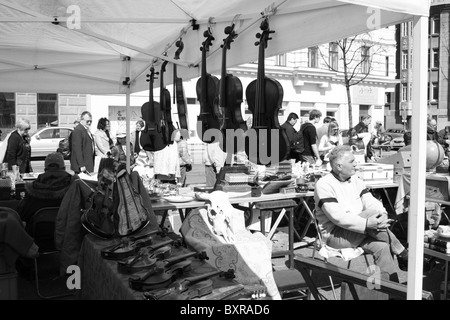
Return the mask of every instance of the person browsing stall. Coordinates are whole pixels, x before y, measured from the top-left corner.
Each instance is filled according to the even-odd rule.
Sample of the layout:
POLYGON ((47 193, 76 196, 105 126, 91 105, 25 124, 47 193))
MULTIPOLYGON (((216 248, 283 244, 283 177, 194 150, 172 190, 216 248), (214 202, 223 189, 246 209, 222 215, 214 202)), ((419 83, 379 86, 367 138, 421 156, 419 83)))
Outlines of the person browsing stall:
POLYGON ((219 142, 213 142, 206 145, 204 153, 205 175, 206 179, 206 187, 214 187, 217 179, 217 175, 225 164, 227 157, 227 153, 223 152, 220 147, 219 142))
POLYGON ((4 163, 8 163, 8 170, 12 170, 12 165, 18 165, 20 173, 25 173, 27 162, 28 155, 28 151, 26 145, 26 141, 23 136, 29 133, 30 128, 30 124, 29 120, 21 118, 17 121, 16 125, 16 129, 12 131, 8 138, 3 144, 7 145, 3 161, 4 163))
POLYGON ((71 156, 70 160, 71 164, 71 169, 77 174, 83 172, 89 174, 94 172, 95 145, 94 141, 94 137, 90 131, 90 127, 92 123, 92 115, 89 111, 85 111, 81 114, 80 123, 73 129, 71 140, 72 140, 71 147, 71 156))
POLYGON ((117 165, 122 164, 126 164, 127 159, 127 155, 130 155, 130 166, 131 170, 134 167, 136 158, 133 151, 133 145, 130 141, 129 145, 126 144, 126 129, 120 126, 116 134, 116 143, 111 150, 112 157, 117 165))
MULTIPOLYGON (((288 138, 289 144, 291 144, 294 139, 295 135, 297 131, 294 127, 297 122, 299 118, 297 114, 293 112, 291 112, 288 116, 286 120, 281 126, 281 127, 285 132, 288 138)), ((298 154, 294 152, 291 151, 289 157, 291 159, 299 160, 298 159, 298 154)))
POLYGON ((304 123, 300 128, 303 135, 304 146, 304 150, 299 159, 303 162, 307 162, 311 165, 316 165, 320 166, 322 163, 319 152, 318 147, 317 133, 315 125, 319 122, 322 116, 322 112, 314 108, 309 114, 309 120, 304 123))
POLYGON ((135 131, 131 133, 131 137, 130 142, 132 142, 134 145, 134 153, 137 155, 139 155, 140 151, 144 150, 143 149, 140 143, 141 134, 145 127, 145 124, 143 120, 137 120, 135 126, 136 124, 136 128, 135 131))
POLYGON ((177 144, 178 156, 179 156, 180 176, 179 183, 184 187, 186 183, 186 177, 187 171, 192 170, 193 161, 189 152, 188 145, 186 141, 183 137, 181 130, 178 129, 173 132, 174 140, 177 144))
POLYGON ((103 158, 107 158, 111 156, 111 148, 113 147, 113 143, 112 139, 108 135, 110 127, 110 122, 107 118, 103 117, 98 120, 97 129, 94 136, 96 156, 103 158))
POLYGON ((324 162, 329 162, 329 154, 335 147, 339 145, 343 145, 343 140, 339 130, 339 125, 335 122, 330 122, 328 125, 328 130, 327 134, 323 135, 319 143, 318 149, 321 154, 321 157, 324 162))
POLYGON ((329 158, 332 172, 316 181, 314 195, 316 215, 321 233, 326 244, 331 247, 336 249, 361 247, 367 253, 373 254, 375 264, 380 268, 382 273, 388 274, 391 281, 398 281, 397 267, 393 255, 397 256, 400 269, 406 270, 407 266, 408 252, 398 239, 389 229, 392 220, 388 219, 387 213, 382 203, 375 198, 365 186, 364 181, 355 175, 356 171, 356 162, 350 146, 336 146, 330 153, 329 158))

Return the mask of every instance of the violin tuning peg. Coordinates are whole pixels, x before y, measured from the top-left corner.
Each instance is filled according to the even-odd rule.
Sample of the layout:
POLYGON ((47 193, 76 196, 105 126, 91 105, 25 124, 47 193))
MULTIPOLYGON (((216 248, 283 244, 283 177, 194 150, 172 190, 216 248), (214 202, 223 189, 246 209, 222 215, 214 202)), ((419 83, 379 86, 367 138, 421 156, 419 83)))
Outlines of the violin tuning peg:
POLYGON ((255 41, 255 46, 259 46, 260 42, 258 40, 256 43, 255 41))
POLYGON ((256 36, 258 38, 262 37, 261 36, 261 33, 257 33, 256 36))

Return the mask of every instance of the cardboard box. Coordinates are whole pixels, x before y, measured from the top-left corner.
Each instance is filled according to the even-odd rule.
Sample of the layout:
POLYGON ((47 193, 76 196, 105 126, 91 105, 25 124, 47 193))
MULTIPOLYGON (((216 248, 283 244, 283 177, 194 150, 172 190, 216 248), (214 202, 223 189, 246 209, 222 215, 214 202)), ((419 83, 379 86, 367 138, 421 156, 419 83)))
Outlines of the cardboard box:
POLYGON ((358 164, 356 168, 357 171, 356 174, 358 176, 367 183, 374 184, 378 184, 393 183, 394 169, 394 164, 370 163, 366 163, 364 164, 358 164))

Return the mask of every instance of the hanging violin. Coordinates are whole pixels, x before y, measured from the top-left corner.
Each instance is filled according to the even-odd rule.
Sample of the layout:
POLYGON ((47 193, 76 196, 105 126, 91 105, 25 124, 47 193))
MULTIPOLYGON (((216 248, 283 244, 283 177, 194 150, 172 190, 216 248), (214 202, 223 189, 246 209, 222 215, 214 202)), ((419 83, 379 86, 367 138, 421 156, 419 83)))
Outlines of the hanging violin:
POLYGON ((198 117, 197 128, 197 133, 202 141, 206 143, 210 143, 214 142, 214 138, 211 138, 209 134, 205 136, 205 132, 209 129, 215 129, 220 130, 221 127, 220 120, 221 113, 218 105, 219 99, 218 97, 219 93, 219 82, 218 78, 208 73, 206 67, 206 53, 208 52, 214 38, 209 29, 204 32, 205 39, 200 49, 202 52, 202 68, 201 75, 196 84, 196 88, 197 98, 200 103, 200 113, 198 117))
POLYGON ((154 101, 153 94, 153 85, 156 73, 153 65, 150 69, 150 74, 147 74, 147 82, 149 82, 149 101, 144 103, 141 108, 142 119, 145 121, 145 125, 140 137, 140 143, 143 149, 147 151, 159 151, 165 148, 167 144, 166 143, 162 134, 162 129, 160 120, 161 116, 161 109, 159 103, 154 101))
POLYGON ((228 74, 226 70, 226 54, 229 49, 231 44, 238 35, 234 32, 234 24, 231 26, 227 26, 224 31, 227 36, 222 46, 222 67, 220 85, 220 108, 222 112, 221 130, 224 138, 221 148, 224 152, 229 151, 233 153, 244 150, 245 132, 247 129, 247 125, 242 116, 241 111, 241 104, 243 100, 243 87, 240 79, 231 74, 228 74), (228 138, 226 133, 230 130, 234 133, 228 138), (233 145, 232 149, 229 148, 233 145))
POLYGON ((267 17, 262 21, 260 28, 263 31, 255 36, 260 39, 255 44, 259 47, 257 79, 251 82, 246 89, 246 96, 249 108, 253 115, 252 128, 247 131, 247 138, 245 144, 245 151, 248 157, 249 161, 261 165, 272 165, 284 160, 288 157, 290 146, 288 138, 285 131, 279 127, 278 113, 282 103, 283 97, 283 89, 281 85, 277 80, 265 76, 264 64, 265 60, 264 51, 270 38, 270 34, 275 32, 269 29, 269 25, 267 17), (255 144, 255 137, 257 140, 255 144))
POLYGON ((164 73, 166 70, 166 66, 169 61, 164 61, 161 66, 160 73, 160 97, 161 119, 160 117, 163 138, 166 145, 172 144, 173 142, 172 138, 172 134, 175 129, 172 119, 171 114, 171 99, 169 90, 165 88, 164 83, 164 73))
MULTIPOLYGON (((174 77, 173 75, 174 83, 174 96, 173 98, 177 105, 178 116, 180 127, 179 129, 182 129, 182 135, 188 135, 189 128, 188 125, 189 124, 188 117, 187 103, 184 91, 182 78, 177 77, 177 66, 175 63, 173 66, 174 77)), ((180 38, 175 44, 178 48, 173 59, 177 60, 180 58, 180 54, 185 46, 180 38)), ((189 136, 185 137, 185 141, 189 136)))

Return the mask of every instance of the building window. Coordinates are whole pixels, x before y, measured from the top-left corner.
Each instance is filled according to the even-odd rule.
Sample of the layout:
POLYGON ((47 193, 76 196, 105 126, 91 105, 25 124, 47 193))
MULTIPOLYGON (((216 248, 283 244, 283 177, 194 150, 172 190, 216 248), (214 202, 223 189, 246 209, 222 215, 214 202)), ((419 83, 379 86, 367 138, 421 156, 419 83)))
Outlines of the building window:
POLYGON ((318 66, 318 47, 311 47, 309 48, 308 49, 308 67, 313 68, 317 68, 318 66))
MULTIPOLYGON (((15 109, 15 93, 0 92, 0 128, 13 128, 15 125, 16 120, 15 109)), ((6 135, 2 136, 5 137, 6 135)))
POLYGON ((407 84, 402 84, 402 93, 401 98, 402 96, 402 101, 408 101, 408 88, 407 84))
POLYGON ((432 96, 432 100, 437 101, 438 101, 439 95, 439 89, 438 84, 437 82, 433 82, 432 85, 432 93, 431 91, 432 96))
POLYGON ((338 71, 339 55, 338 48, 338 44, 335 42, 331 42, 329 45, 329 64, 331 69, 337 71, 338 71))
POLYGON ((389 75, 389 56, 386 56, 385 59, 385 76, 388 77, 389 75))
POLYGON ((402 36, 408 36, 408 22, 404 22, 406 23, 402 23, 401 26, 402 36))
POLYGON ((370 71, 370 47, 364 46, 362 46, 361 49, 361 72, 365 74, 368 74, 370 71))
POLYGON ((431 17, 430 20, 430 34, 435 35, 439 34, 440 32, 440 21, 439 17, 431 17))
POLYGON ((408 69, 408 52, 406 51, 402 51, 401 58, 401 63, 402 69, 408 69))
POLYGON ((37 105, 37 123, 38 127, 56 125, 58 124, 58 103, 57 94, 38 94, 37 105))
POLYGON ((275 64, 278 66, 286 66, 286 54, 281 54, 276 56, 276 60, 275 64))
POLYGON ((438 48, 433 48, 432 50, 432 54, 431 59, 432 57, 431 66, 433 68, 439 68, 439 52, 438 48))

